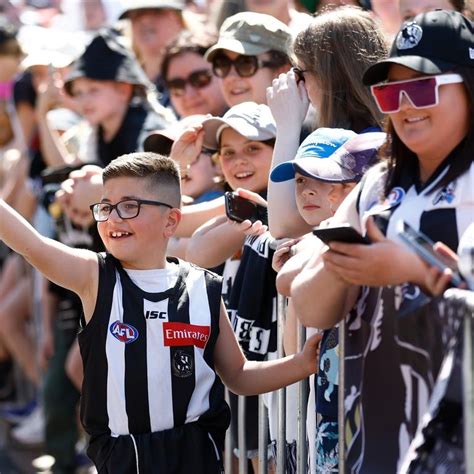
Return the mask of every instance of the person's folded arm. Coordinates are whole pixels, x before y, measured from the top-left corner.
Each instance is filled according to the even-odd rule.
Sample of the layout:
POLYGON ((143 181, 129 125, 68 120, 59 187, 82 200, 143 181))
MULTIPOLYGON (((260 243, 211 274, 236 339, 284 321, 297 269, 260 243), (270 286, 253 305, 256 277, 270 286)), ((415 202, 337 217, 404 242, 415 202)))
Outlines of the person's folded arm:
POLYGON ((245 235, 237 226, 231 225, 227 220, 227 216, 221 216, 212 219, 197 229, 188 243, 186 254, 186 259, 195 264, 205 268, 210 268, 218 266, 234 255, 244 245, 245 235))
POLYGON ((190 205, 182 207, 182 217, 174 237, 191 237, 198 228, 213 218, 223 215, 225 212, 225 208, 224 197, 222 196, 210 201, 190 205))

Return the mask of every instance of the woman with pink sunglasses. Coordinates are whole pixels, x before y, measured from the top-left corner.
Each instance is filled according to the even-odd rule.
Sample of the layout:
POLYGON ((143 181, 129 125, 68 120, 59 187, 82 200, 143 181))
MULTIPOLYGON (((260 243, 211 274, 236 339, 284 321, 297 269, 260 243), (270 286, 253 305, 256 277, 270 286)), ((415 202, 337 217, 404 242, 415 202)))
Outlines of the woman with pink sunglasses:
MULTIPOLYGON (((435 241, 438 253, 454 260, 460 236, 474 219, 474 24, 459 13, 437 10, 416 16, 412 21, 405 23, 395 39, 389 58, 369 67, 363 81, 369 86, 380 111, 386 114, 389 137, 385 161, 368 172, 362 182, 343 203, 334 217, 333 225, 348 223, 370 238, 370 246, 330 241, 329 248, 313 249, 308 264, 294 280, 291 291, 295 308, 305 325, 326 328, 334 326, 348 313, 345 364, 345 405, 346 469, 351 472, 404 472, 403 463, 411 441, 424 414, 445 354, 450 326, 431 310, 436 307, 429 297, 440 294, 452 283, 453 269, 440 270, 429 265, 404 245, 399 235, 400 227, 406 223, 435 241), (314 294, 323 296, 314 305, 314 294)), ((462 436, 446 436, 447 445, 452 452, 462 449, 462 436)), ((447 414, 457 435, 462 409, 447 414)))

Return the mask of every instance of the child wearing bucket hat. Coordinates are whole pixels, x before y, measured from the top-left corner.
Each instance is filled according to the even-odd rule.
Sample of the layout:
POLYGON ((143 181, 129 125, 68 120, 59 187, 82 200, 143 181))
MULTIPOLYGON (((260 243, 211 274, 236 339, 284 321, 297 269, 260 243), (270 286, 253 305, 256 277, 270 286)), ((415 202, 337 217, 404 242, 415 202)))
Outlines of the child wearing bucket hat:
POLYGON ((251 12, 242 12, 227 18, 221 26, 217 43, 207 50, 205 57, 211 64, 214 75, 222 79, 222 90, 228 106, 233 106, 246 101, 252 101, 258 103, 266 103, 266 89, 279 74, 287 71, 290 67, 288 51, 292 36, 291 32, 286 25, 270 15, 251 12))
POLYGON ((103 30, 93 38, 83 53, 74 63, 64 83, 65 92, 73 98, 79 112, 89 126, 89 131, 80 137, 80 145, 77 160, 91 162, 104 166, 121 154, 139 150, 145 137, 153 130, 163 128, 174 120, 174 116, 155 101, 151 100, 150 90, 151 85, 134 57, 120 41, 119 37, 110 30, 103 30))
MULTIPOLYGON (((404 24, 396 37, 389 56, 368 69, 364 76, 379 109, 387 115, 388 159, 368 172, 360 188, 349 196, 334 217, 334 223, 349 223, 363 234, 366 229, 372 245, 334 243, 321 255, 314 255, 292 284, 292 294, 295 305, 305 319, 318 327, 330 327, 345 317, 340 301, 359 308, 348 320, 349 331, 346 346, 346 381, 345 416, 348 428, 346 468, 367 472, 408 472, 404 461, 408 448, 427 409, 434 382, 439 374, 442 357, 448 350, 444 336, 449 329, 446 321, 440 317, 436 301, 426 306, 427 296, 444 291, 451 279, 451 272, 433 268, 403 245, 396 231, 403 221, 456 252, 459 238, 472 221, 474 213, 474 162, 472 152, 474 145, 474 24, 458 12, 437 10, 418 15, 404 24), (317 293, 326 295, 317 306, 307 306, 317 293), (371 334, 377 338, 375 347, 371 334)), ((442 403, 439 408, 441 432, 445 432, 442 419, 450 419, 450 432, 463 433, 457 420, 445 412, 446 404, 442 403)), ((449 441, 449 449, 462 449, 462 435, 449 441)), ((435 461, 440 470, 447 470, 448 455, 435 461)), ((432 457, 424 451, 419 460, 422 465, 432 457)), ((448 468, 460 472, 461 465, 448 468)))

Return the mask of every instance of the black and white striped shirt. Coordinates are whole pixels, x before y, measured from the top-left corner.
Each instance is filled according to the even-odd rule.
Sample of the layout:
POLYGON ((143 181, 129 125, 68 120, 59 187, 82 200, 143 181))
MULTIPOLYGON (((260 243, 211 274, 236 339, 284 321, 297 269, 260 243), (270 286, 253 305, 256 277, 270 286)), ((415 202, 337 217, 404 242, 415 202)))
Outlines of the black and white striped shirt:
POLYGON ((226 428, 228 415, 221 382, 214 370, 214 349, 219 331, 221 284, 218 276, 182 261, 168 259, 178 264, 176 284, 164 292, 148 293, 137 286, 115 258, 110 255, 99 254, 99 288, 96 308, 90 321, 78 336, 84 365, 84 378, 81 405, 81 417, 86 430, 92 435, 109 434, 113 436, 157 432, 192 422, 226 428))

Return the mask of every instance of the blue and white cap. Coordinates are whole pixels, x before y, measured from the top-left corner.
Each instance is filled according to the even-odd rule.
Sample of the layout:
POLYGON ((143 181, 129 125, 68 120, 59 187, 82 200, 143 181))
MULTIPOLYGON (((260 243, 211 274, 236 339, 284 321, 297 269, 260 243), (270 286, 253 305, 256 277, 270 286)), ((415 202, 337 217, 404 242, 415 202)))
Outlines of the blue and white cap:
POLYGON ((295 171, 303 169, 316 159, 325 159, 332 155, 339 147, 352 138, 358 135, 351 130, 331 128, 320 128, 313 132, 301 143, 293 160, 280 164, 273 169, 270 175, 270 179, 274 182, 282 182, 295 178, 295 171))
POLYGON ((327 158, 308 158, 302 159, 294 163, 295 171, 311 178, 326 182, 335 183, 358 183, 367 170, 377 162, 379 149, 386 142, 386 133, 380 132, 370 132, 361 134, 354 137, 349 140, 341 146, 331 155, 327 158))

